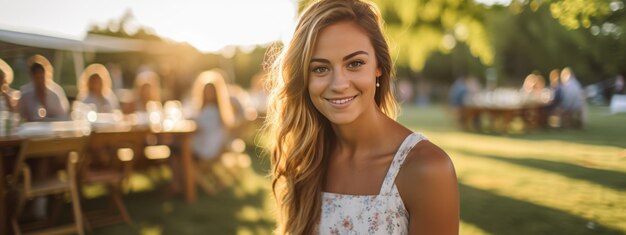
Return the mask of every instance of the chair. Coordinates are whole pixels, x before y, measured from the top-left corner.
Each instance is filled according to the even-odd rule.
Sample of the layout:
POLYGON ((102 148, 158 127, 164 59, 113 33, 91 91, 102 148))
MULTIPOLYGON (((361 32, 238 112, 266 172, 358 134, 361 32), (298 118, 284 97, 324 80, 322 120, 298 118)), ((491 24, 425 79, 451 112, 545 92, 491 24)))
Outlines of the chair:
POLYGON ((81 185, 96 184, 104 184, 108 186, 110 199, 114 206, 109 206, 101 210, 95 210, 86 212, 87 223, 86 224, 88 229, 94 227, 122 222, 132 225, 132 220, 129 215, 123 200, 123 193, 122 189, 124 182, 132 175, 134 158, 143 147, 147 132, 143 131, 130 131, 126 132, 98 132, 92 133, 88 150, 86 156, 81 164, 78 178, 81 185), (115 214, 110 212, 115 207, 119 213, 115 214))
POLYGON ((53 228, 49 228, 38 232, 38 234, 50 234, 73 233, 84 234, 81 210, 76 183, 76 175, 75 166, 83 152, 87 137, 83 136, 81 137, 73 137, 37 139, 32 139, 24 141, 21 145, 18 157, 16 161, 13 176, 11 179, 10 184, 16 192, 17 196, 17 202, 14 214, 11 219, 11 223, 15 234, 22 234, 19 223, 26 200, 49 195, 63 195, 69 192, 72 203, 74 220, 74 225, 70 225, 53 228), (67 180, 62 180, 57 177, 48 177, 45 179, 34 179, 31 174, 31 169, 25 160, 37 158, 40 159, 53 156, 66 156, 66 162, 67 180))

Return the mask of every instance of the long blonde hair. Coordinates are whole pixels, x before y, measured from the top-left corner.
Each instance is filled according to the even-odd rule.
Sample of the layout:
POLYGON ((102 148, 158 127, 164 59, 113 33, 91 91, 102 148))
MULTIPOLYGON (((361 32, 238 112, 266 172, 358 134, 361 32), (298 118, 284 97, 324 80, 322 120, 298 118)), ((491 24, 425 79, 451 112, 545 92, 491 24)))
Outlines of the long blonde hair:
POLYGON ((270 76, 267 83, 271 90, 265 128, 269 141, 269 149, 271 153, 273 192, 279 208, 277 234, 310 234, 316 231, 321 211, 321 196, 327 168, 327 157, 334 147, 335 135, 328 120, 314 106, 308 94, 309 65, 318 33, 327 26, 344 21, 353 21, 367 33, 375 51, 377 66, 382 73, 378 80, 380 84, 375 95, 375 103, 387 115, 394 118, 397 112, 397 104, 391 89, 392 70, 393 66, 386 40, 382 32, 382 22, 378 8, 371 3, 364 0, 321 0, 313 3, 301 15, 291 42, 282 49, 271 66, 270 76))
POLYGON ((204 90, 207 85, 214 85, 217 101, 217 105, 222 123, 228 130, 233 127, 235 123, 234 111, 230 99, 230 97, 224 77, 219 70, 214 69, 200 73, 196 79, 192 88, 192 95, 191 99, 194 107, 194 112, 199 112, 204 106, 205 99, 204 98, 204 90))

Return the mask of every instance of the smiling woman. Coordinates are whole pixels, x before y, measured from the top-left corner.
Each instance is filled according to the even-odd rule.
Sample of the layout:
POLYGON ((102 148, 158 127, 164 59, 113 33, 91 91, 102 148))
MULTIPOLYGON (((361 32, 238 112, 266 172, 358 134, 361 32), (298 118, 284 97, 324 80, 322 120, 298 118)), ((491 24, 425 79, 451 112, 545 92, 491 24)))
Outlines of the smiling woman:
POLYGON ((459 218, 458 187, 453 165, 447 154, 420 134, 414 133, 394 120, 397 106, 391 87, 393 67, 387 42, 382 31, 379 10, 367 0, 317 0, 302 13, 292 39, 274 63, 270 85, 272 89, 266 121, 271 153, 273 190, 279 209, 278 234, 458 234, 459 218))

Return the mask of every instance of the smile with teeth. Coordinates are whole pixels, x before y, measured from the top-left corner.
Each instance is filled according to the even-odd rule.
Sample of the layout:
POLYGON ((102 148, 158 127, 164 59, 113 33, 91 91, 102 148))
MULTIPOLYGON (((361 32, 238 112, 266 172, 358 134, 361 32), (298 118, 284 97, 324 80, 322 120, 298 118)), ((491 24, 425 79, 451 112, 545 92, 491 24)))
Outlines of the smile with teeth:
POLYGON ((330 102, 334 104, 344 104, 351 101, 352 100, 357 96, 353 96, 353 97, 344 98, 340 99, 326 99, 330 102))

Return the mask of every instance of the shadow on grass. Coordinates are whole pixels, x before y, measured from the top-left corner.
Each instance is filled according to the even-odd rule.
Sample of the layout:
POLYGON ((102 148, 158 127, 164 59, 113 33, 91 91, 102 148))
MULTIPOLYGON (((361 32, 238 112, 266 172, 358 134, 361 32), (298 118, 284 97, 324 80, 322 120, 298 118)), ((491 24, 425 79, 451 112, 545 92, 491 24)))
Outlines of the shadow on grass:
MULTIPOLYGON (((268 212, 263 203, 269 195, 266 191, 260 190, 254 193, 243 194, 235 192, 234 187, 229 187, 214 195, 207 195, 199 191, 198 200, 192 204, 186 203, 182 197, 168 198, 162 188, 154 191, 125 195, 124 199, 134 224, 130 226, 126 224, 119 224, 96 229, 90 234, 113 234, 117 235, 134 234, 174 234, 178 235, 193 234, 237 234, 243 230, 247 230, 249 234, 270 234, 275 225, 273 220, 264 214, 268 212)), ((100 203, 100 199, 97 199, 86 203, 100 203)))
POLYGON ((523 201, 501 196, 485 190, 475 188, 461 183, 459 186, 461 197, 461 220, 474 225, 491 234, 523 235, 532 234, 566 234, 570 235, 595 234, 625 234, 622 232, 618 231, 594 224, 594 229, 589 229, 590 221, 585 219, 565 212, 523 201))
POLYGON ((622 190, 626 189, 626 173, 600 169, 589 168, 577 165, 567 163, 550 161, 546 160, 525 158, 511 158, 481 154, 463 150, 455 150, 470 157, 477 157, 501 161, 517 165, 525 166, 553 172, 570 178, 587 181, 593 183, 601 185, 618 190, 622 190))

